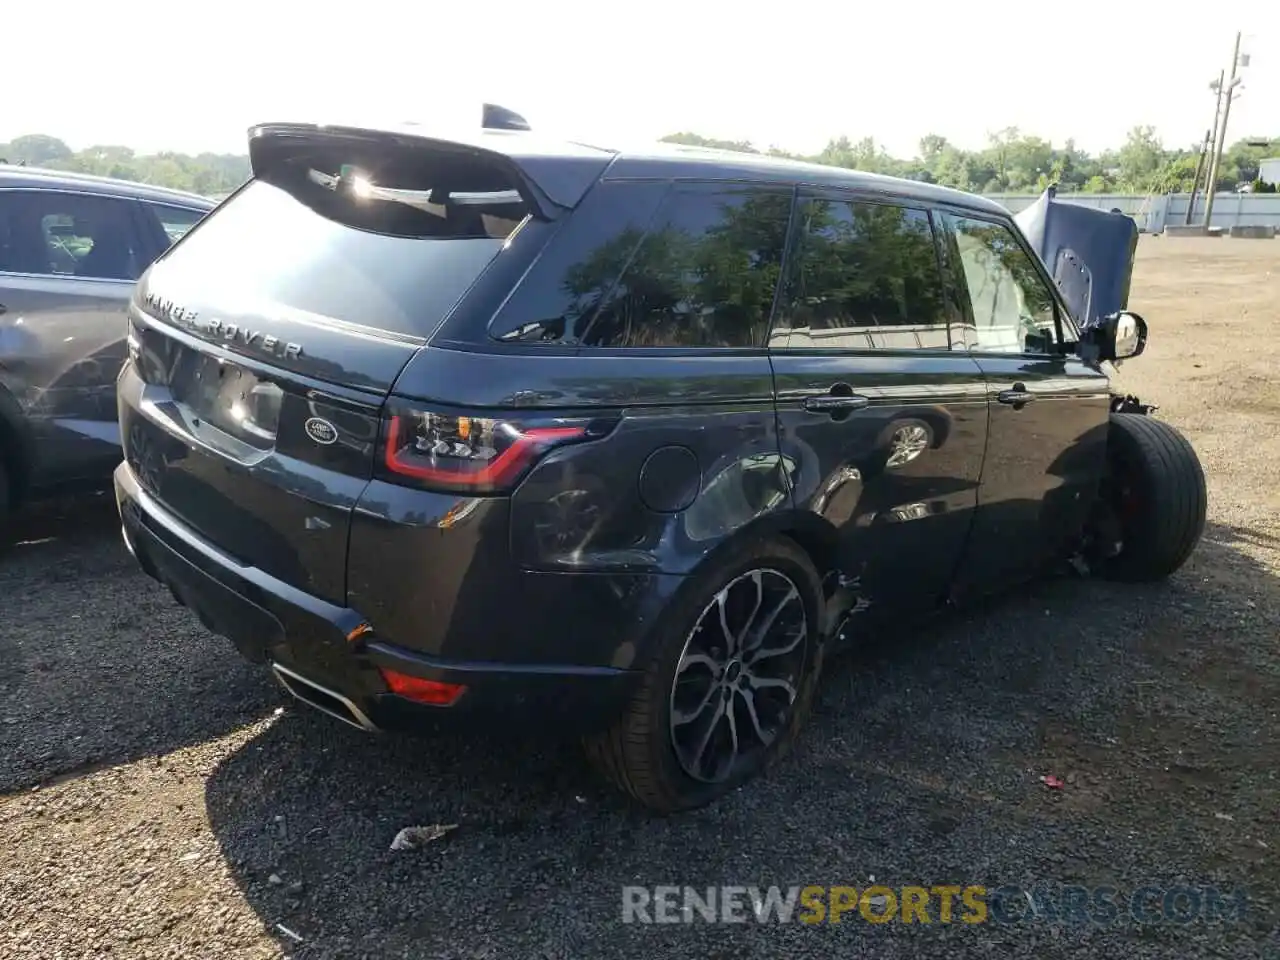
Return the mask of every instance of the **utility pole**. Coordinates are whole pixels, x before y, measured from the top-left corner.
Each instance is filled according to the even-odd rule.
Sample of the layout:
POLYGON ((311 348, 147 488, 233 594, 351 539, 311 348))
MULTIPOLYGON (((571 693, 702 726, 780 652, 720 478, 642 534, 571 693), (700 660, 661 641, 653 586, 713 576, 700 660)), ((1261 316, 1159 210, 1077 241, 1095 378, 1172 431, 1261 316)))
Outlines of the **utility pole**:
MULTIPOLYGON (((1212 155, 1210 151, 1215 147, 1221 115, 1222 100, 1225 78, 1225 71, 1221 71, 1216 81, 1210 84, 1210 89, 1216 91, 1215 110, 1210 136, 1205 150, 1202 154, 1209 164, 1204 170, 1206 187, 1206 193, 1212 192, 1208 186, 1212 182, 1212 155)), ((1194 197, 1195 189, 1193 193, 1184 222, 1189 224, 1194 213, 1194 197)))
POLYGON ((1211 132, 1210 145, 1216 145, 1217 135, 1221 118, 1222 102, 1225 80, 1225 71, 1220 71, 1219 77, 1215 83, 1210 86, 1216 91, 1215 112, 1211 132))
POLYGON ((1213 158, 1210 168, 1210 178, 1206 185, 1206 208, 1204 220, 1204 226, 1206 230, 1210 227, 1215 196, 1231 103, 1239 80, 1237 74, 1240 58, 1241 33, 1237 32, 1234 46, 1230 78, 1220 95, 1223 97, 1221 123, 1219 124, 1213 158))
MULTIPOLYGON (((1193 180, 1193 184, 1184 220, 1184 225, 1190 225, 1192 217, 1201 175, 1206 161, 1212 134, 1207 130, 1204 137, 1201 150, 1198 157, 1197 166, 1193 180)), ((1215 128, 1216 126, 1217 118, 1215 114, 1215 128)))

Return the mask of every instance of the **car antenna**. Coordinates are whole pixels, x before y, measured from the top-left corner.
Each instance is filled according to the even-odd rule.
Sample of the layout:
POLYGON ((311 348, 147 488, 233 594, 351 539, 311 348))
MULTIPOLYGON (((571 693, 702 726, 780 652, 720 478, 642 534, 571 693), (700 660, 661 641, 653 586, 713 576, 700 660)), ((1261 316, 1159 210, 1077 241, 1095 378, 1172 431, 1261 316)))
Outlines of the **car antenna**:
POLYGON ((511 130, 530 131, 531 127, 526 119, 518 113, 499 105, 488 103, 483 103, 482 127, 486 129, 511 130))

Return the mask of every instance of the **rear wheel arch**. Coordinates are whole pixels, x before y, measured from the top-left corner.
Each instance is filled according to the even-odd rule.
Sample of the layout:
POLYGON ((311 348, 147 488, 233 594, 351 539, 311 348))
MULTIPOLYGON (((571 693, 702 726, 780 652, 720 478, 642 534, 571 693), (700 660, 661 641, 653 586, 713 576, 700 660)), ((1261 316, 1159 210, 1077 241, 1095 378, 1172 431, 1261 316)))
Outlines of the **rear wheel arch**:
POLYGON ((773 512, 752 520, 726 536, 704 556, 688 575, 695 576, 701 568, 717 563, 720 556, 736 551, 745 542, 783 537, 792 541, 808 555, 821 578, 836 568, 838 540, 837 530, 829 521, 810 511, 787 509, 773 512))
MULTIPOLYGON (((654 609, 655 619, 660 619, 666 609, 681 602, 687 593, 694 591, 707 570, 720 568, 731 558, 761 542, 781 540, 799 549, 813 566, 818 575, 821 600, 825 602, 833 590, 830 575, 836 568, 838 535, 834 526, 819 515, 806 511, 785 509, 756 518, 724 536, 679 575, 680 584, 660 602, 660 609, 654 609)), ((641 662, 652 656, 661 639, 657 631, 648 628, 637 640, 636 662, 641 662)))
POLYGON ((838 534, 836 528, 827 520, 811 512, 798 511, 784 518, 776 533, 795 541, 809 556, 820 576, 824 577, 837 569, 838 557, 838 534))

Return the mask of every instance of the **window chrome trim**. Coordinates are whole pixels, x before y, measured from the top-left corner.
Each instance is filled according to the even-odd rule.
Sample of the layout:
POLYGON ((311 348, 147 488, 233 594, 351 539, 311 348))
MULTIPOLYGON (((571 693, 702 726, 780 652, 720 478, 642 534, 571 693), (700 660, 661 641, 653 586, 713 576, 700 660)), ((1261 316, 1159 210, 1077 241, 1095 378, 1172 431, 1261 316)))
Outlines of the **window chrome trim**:
POLYGON ((46 281, 50 280, 95 283, 120 284, 134 285, 138 281, 121 278, 81 277, 67 274, 49 273, 32 273, 0 270, 0 277, 46 281))

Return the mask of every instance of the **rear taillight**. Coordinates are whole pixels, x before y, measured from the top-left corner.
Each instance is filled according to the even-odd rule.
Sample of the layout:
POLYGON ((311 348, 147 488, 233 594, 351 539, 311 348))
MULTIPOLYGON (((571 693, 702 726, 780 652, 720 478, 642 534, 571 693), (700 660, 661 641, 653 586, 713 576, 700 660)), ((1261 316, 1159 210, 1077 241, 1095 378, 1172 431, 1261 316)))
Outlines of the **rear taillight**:
POLYGON ((597 420, 519 418, 504 419, 442 414, 437 412, 401 409, 391 414, 384 426, 384 440, 379 465, 386 479, 436 489, 480 494, 502 492, 511 489, 538 460, 557 447, 599 438, 607 433, 611 425, 597 420))

